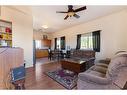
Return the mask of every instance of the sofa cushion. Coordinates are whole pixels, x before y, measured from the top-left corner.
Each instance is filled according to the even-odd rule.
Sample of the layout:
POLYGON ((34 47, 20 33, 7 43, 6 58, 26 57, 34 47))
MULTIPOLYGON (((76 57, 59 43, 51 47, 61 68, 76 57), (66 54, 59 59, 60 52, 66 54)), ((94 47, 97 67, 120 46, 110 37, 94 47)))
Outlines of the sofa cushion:
POLYGON ((106 59, 99 60, 98 63, 103 63, 109 65, 109 64, 111 60, 110 58, 106 58, 106 59))
POLYGON ((107 68, 100 66, 95 65, 95 67, 94 65, 92 70, 105 74, 106 74, 107 70, 107 68))
POLYGON ((91 50, 73 50, 75 49, 71 50, 71 56, 69 57, 75 57, 84 58, 88 58, 95 57, 95 51, 91 50))
POLYGON ((95 57, 95 51, 89 50, 82 52, 82 56, 80 57, 85 58, 83 57, 88 58, 95 57))
POLYGON ((105 74, 94 70, 88 70, 86 73, 94 75, 100 77, 105 77, 105 74))
POLYGON ((73 59, 80 60, 81 58, 80 57, 72 56, 69 58, 67 59, 73 59))
POLYGON ((94 65, 103 67, 105 68, 108 68, 108 64, 104 63, 97 63, 94 65))
POLYGON ((91 73, 85 73, 87 72, 82 73, 81 72, 78 76, 80 80, 90 83, 94 83, 95 86, 95 82, 96 83, 104 85, 111 83, 111 80, 108 79, 102 76, 104 75, 100 73, 95 71, 91 71, 91 73), (101 77, 100 78, 100 76, 101 76, 101 77))
POLYGON ((73 52, 71 56, 74 57, 80 57, 80 59, 82 55, 82 51, 80 50, 73 50, 73 52))

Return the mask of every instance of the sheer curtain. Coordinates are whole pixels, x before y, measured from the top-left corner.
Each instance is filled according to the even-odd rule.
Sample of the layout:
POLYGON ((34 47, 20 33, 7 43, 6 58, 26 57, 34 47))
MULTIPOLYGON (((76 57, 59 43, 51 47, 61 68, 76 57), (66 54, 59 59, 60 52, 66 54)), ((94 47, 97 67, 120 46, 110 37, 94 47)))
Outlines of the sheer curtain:
POLYGON ((84 33, 86 34, 82 34, 81 37, 81 49, 88 49, 93 50, 93 43, 92 38, 93 40, 92 33, 84 33))
POLYGON ((102 30, 98 30, 93 32, 82 34, 77 35, 77 45, 76 49, 82 49, 93 50, 97 52, 100 52, 100 31, 102 30))

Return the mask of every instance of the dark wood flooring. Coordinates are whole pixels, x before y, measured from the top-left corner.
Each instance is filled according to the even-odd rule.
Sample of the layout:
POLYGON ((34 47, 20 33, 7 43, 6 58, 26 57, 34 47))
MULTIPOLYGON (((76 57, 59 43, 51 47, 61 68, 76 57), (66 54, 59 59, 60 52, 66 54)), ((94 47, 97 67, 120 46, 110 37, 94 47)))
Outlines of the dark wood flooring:
MULTIPOLYGON (((61 67, 60 63, 56 62, 51 62, 53 63, 40 64, 36 64, 36 65, 35 67, 27 68, 26 73, 26 78, 25 85, 26 89, 30 90, 28 89, 35 90, 33 89, 38 90, 36 89, 41 90, 45 89, 50 90, 55 89, 53 90, 62 89, 67 89, 65 88, 61 85, 43 73, 50 70, 56 70, 57 68, 61 68, 61 67)), ((41 62, 40 60, 39 62, 41 62)))

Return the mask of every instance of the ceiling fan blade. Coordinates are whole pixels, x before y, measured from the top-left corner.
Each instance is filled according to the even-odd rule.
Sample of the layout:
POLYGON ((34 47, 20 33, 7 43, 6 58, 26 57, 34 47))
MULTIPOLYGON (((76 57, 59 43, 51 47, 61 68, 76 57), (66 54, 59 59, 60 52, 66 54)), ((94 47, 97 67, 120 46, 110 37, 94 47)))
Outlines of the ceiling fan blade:
POLYGON ((63 19, 66 20, 69 16, 68 15, 63 19))
POLYGON ((79 8, 74 10, 74 12, 78 12, 86 9, 86 6, 79 8))
POLYGON ((72 15, 77 18, 80 18, 80 16, 76 14, 72 15))
POLYGON ((60 11, 56 11, 56 13, 67 13, 69 12, 60 11))

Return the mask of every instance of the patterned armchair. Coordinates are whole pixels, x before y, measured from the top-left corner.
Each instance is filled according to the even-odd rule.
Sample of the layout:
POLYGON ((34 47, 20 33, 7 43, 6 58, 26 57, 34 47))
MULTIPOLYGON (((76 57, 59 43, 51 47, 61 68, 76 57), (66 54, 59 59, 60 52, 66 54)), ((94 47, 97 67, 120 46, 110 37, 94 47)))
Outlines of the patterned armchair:
POLYGON ((127 52, 123 54, 119 54, 114 57, 109 64, 104 62, 105 63, 98 63, 93 66, 86 71, 82 73, 79 73, 78 77, 80 78, 78 78, 77 87, 79 89, 118 89, 123 88, 123 87, 125 84, 127 80, 127 52))

